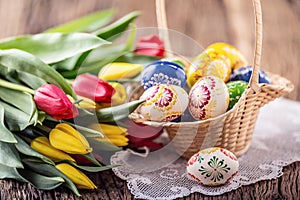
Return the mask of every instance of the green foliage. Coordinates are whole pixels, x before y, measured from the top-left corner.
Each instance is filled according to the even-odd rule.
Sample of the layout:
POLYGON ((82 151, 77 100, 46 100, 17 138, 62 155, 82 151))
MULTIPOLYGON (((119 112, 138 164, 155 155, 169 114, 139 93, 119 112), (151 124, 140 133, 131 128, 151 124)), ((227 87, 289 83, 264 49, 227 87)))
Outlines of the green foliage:
POLYGON ((144 100, 136 100, 118 106, 110 107, 101 109, 96 112, 99 122, 112 122, 120 120, 125 118, 137 108, 138 106, 144 102, 144 100))
POLYGON ((40 59, 45 63, 49 64, 58 62, 79 54, 98 47, 103 44, 107 44, 109 43, 91 34, 83 33, 73 33, 69 34, 59 33, 40 33, 42 34, 30 35, 25 35, 7 39, 3 40, 0 40, 0 49, 4 50, 11 49, 17 49, 22 50, 34 55, 40 59))
POLYGON ((11 49, 9 50, 0 50, 0 67, 3 68, 14 69, 30 73, 39 77, 50 83, 60 86, 64 91, 66 93, 70 95, 75 96, 75 95, 72 89, 65 79, 55 70, 48 65, 46 64, 38 58, 24 51, 19 50, 15 49, 11 49))
POLYGON ((90 32, 100 28, 110 22, 113 17, 115 13, 114 10, 110 9, 109 10, 105 10, 97 12, 91 14, 72 21, 66 23, 55 27, 53 27, 45 31, 47 33, 51 33, 58 32, 62 33, 83 32, 90 32))

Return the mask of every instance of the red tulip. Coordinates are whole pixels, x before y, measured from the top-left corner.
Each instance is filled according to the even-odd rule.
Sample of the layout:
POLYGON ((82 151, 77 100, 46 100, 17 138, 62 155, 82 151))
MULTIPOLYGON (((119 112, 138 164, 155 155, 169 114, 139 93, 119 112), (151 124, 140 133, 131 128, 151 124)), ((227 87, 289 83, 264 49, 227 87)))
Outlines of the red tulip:
POLYGON ((88 98, 96 102, 103 103, 110 103, 112 99, 112 96, 114 92, 114 88, 108 83, 98 78, 97 76, 89 74, 83 74, 78 76, 77 76, 72 85, 73 88, 76 94, 80 95, 80 96, 88 98))
POLYGON ((43 111, 51 117, 58 120, 66 119, 70 119, 75 117, 79 114, 77 109, 68 98, 61 88, 51 84, 44 84, 35 91, 34 96, 34 100, 37 105, 39 109, 43 111))
POLYGON ((150 36, 141 37, 136 46, 135 53, 136 54, 149 56, 164 57, 165 49, 163 41, 156 35, 148 35, 150 36))
POLYGON ((150 148, 151 149, 158 149, 162 147, 164 145, 151 141, 157 138, 161 135, 163 131, 163 127, 153 127, 145 125, 140 123, 136 123, 130 120, 123 123, 127 126, 128 137, 130 146, 133 147, 141 147, 146 146, 150 148))

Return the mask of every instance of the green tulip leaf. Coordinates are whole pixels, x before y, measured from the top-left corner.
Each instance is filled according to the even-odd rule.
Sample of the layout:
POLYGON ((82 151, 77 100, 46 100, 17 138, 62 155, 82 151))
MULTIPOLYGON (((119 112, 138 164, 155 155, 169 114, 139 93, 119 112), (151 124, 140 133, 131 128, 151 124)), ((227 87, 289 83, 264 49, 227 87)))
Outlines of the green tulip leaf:
POLYGON ((4 109, 5 110, 4 115, 5 121, 9 130, 14 131, 19 131, 23 130, 27 127, 35 123, 33 119, 32 121, 30 114, 26 113, 23 111, 2 101, 0 101, 0 107, 1 105, 4 109))
POLYGON ((29 117, 32 118, 33 118, 35 113, 36 113, 36 105, 31 94, 26 93, 14 90, 1 87, 0 88, 0 99, 26 113, 31 116, 29 117))
MULTIPOLYGON (((126 45, 124 46, 113 48, 115 50, 109 54, 105 52, 108 50, 107 46, 109 47, 112 45, 104 45, 92 51, 88 51, 84 53, 65 60, 61 62, 55 64, 54 66, 57 70, 61 70, 63 75, 68 78, 73 78, 76 76, 77 72, 81 74, 81 73, 90 72, 101 67, 102 66, 107 64, 113 61, 119 57, 125 54, 130 50, 133 45, 136 29, 134 26, 132 32, 130 35, 126 45), (84 72, 78 72, 78 68, 82 68, 85 61, 89 56, 90 53, 95 50, 99 50, 96 53, 101 52, 97 63, 93 62, 91 67, 91 63, 90 67, 84 70, 84 72), (101 56, 104 52, 105 56, 101 56), (64 73, 64 69, 66 72, 64 73)), ((133 12, 120 19, 114 23, 98 31, 94 32, 99 37, 108 39, 111 41, 121 36, 123 32, 127 29, 130 24, 139 14, 139 12, 133 12)))
POLYGON ((109 151, 114 152, 122 150, 123 149, 110 143, 104 142, 102 142, 91 137, 90 138, 86 138, 88 141, 90 145, 93 149, 93 152, 99 154, 100 156, 103 152, 107 152, 109 151))
POLYGON ((10 49, 12 50, 0 50, 0 67, 14 69, 30 73, 43 79, 49 83, 54 84, 59 86, 63 89, 65 93, 69 94, 75 97, 76 96, 67 81, 54 69, 46 64, 36 57, 26 52, 20 50, 14 49, 10 49))
POLYGON ((81 196, 80 195, 74 183, 66 176, 52 165, 47 164, 42 162, 39 160, 31 158, 32 159, 24 159, 22 160, 25 166, 28 167, 34 171, 40 173, 41 175, 57 177, 62 177, 65 181, 62 185, 67 187, 73 191, 77 196, 81 196))
POLYGON ((73 33, 69 34, 57 33, 44 33, 40 34, 30 35, 25 35, 2 40, 0 40, 0 49, 4 50, 13 49, 17 49, 22 50, 34 55, 40 59, 47 64, 54 63, 58 62, 87 51, 98 47, 104 44, 108 44, 108 42, 102 39, 91 34, 85 33, 73 33))
POLYGON ((107 170, 120 166, 121 165, 109 165, 96 167, 90 166, 85 166, 77 165, 76 163, 69 161, 64 161, 71 165, 79 169, 89 172, 99 172, 107 170))
POLYGON ((102 166, 94 156, 92 153, 87 153, 89 154, 84 154, 80 155, 82 156, 91 162, 95 165, 96 165, 100 167, 102 166))
POLYGON ((27 180, 38 189, 47 190, 51 190, 56 188, 62 184, 63 182, 64 184, 64 179, 60 177, 51 177, 45 176, 30 170, 26 169, 18 169, 19 174, 27 180))
POLYGON ((0 141, 0 164, 3 165, 10 167, 21 168, 23 168, 23 166, 20 160, 19 154, 17 150, 14 145, 14 144, 7 143, 3 142, 0 141))
POLYGON ((99 122, 111 122, 120 120, 125 118, 135 110, 138 106, 144 102, 144 100, 135 100, 121 105, 107 108, 100 109, 96 111, 97 119, 98 117, 99 122))
POLYGON ((44 32, 48 33, 61 32, 61 33, 82 32, 90 32, 100 28, 110 22, 115 13, 114 10, 110 9, 109 10, 105 10, 98 12, 93 13, 66 23, 49 29, 44 32))
POLYGON ((24 84, 33 89, 36 89, 42 85, 48 83, 43 79, 41 78, 30 73, 29 73, 19 70, 8 68, 0 68, 0 75, 7 80, 11 82, 16 83, 22 85, 24 84))
POLYGON ((74 124, 69 123, 70 125, 75 127, 80 133, 86 137, 104 137, 104 135, 100 132, 86 127, 74 124))
POLYGON ((17 141, 12 133, 5 127, 4 120, 4 111, 5 113, 4 107, 0 105, 0 141, 8 143, 16 143, 17 141))
POLYGON ((29 87, 35 90, 42 86, 43 85, 48 83, 43 79, 30 73, 25 72, 21 71, 18 70, 17 73, 18 73, 18 77, 21 82, 25 84, 29 87))
POLYGON ((70 71, 61 72, 62 75, 67 78, 73 78, 77 76, 78 74, 89 73, 97 74, 101 68, 110 63, 114 61, 120 57, 131 52, 132 50, 133 45, 136 33, 136 26, 133 24, 131 24, 132 30, 129 35, 125 44, 124 45, 120 45, 113 47, 109 47, 109 45, 105 45, 95 50, 97 52, 93 54, 92 58, 87 57, 87 59, 82 66, 78 69, 77 69, 70 71), (97 58, 97 54, 98 54, 100 53, 99 58, 97 58), (100 52, 103 52, 102 55, 100 52))
POLYGON ((17 168, 5 166, 5 165, 0 164, 0 179, 8 178, 18 180, 16 181, 25 182, 29 182, 21 176, 17 170, 17 168))
POLYGON ((116 38, 113 36, 116 36, 125 31, 129 25, 134 19, 140 15, 140 13, 139 11, 135 11, 126 15, 115 22, 105 27, 92 33, 103 39, 111 41, 116 38))
POLYGON ((55 163, 50 159, 39 153, 34 150, 22 139, 16 135, 15 136, 18 143, 16 144, 15 145, 16 149, 21 153, 25 155, 35 157, 40 159, 46 163, 53 165, 55 165, 55 163))

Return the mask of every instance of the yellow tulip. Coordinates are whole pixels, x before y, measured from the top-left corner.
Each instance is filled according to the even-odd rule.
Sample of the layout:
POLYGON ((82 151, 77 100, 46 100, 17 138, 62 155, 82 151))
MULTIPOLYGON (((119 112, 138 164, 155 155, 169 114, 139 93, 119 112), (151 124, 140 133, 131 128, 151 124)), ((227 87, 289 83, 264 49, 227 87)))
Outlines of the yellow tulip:
POLYGON ((123 85, 117 82, 113 82, 115 83, 111 83, 112 86, 115 90, 115 92, 112 97, 112 102, 110 103, 114 106, 122 104, 126 101, 127 95, 126 96, 126 91, 123 85))
POLYGON ((52 146, 51 145, 48 138, 44 136, 40 136, 32 140, 32 141, 30 145, 34 150, 40 153, 54 161, 69 160, 75 162, 75 160, 70 156, 62 151, 57 149, 52 146))
POLYGON ((107 137, 102 138, 98 137, 94 138, 99 141, 104 142, 111 143, 117 146, 127 146, 129 141, 127 137, 126 138, 127 134, 128 136, 127 129, 116 125, 105 124, 101 124, 101 123, 99 124, 92 124, 88 126, 90 128, 94 130, 96 130, 104 134, 107 137))
POLYGON ((68 177, 76 186, 77 188, 82 189, 96 189, 97 187, 84 173, 72 166, 66 163, 59 163, 61 164, 57 164, 55 167, 68 177))
POLYGON ((95 123, 96 124, 92 124, 88 126, 90 128, 94 130, 96 130, 106 135, 127 135, 127 129, 119 126, 109 124, 95 123))
POLYGON ((59 123, 61 124, 56 125, 56 127, 50 131, 49 136, 50 144, 54 147, 68 153, 73 154, 86 154, 92 152, 92 149, 89 144, 85 137, 71 126, 69 124, 63 123, 59 123))
POLYGON ((139 64, 134 64, 122 62, 114 62, 103 67, 99 72, 98 77, 101 79, 109 81, 110 80, 126 79, 134 77, 139 74, 142 70, 143 66, 139 64))

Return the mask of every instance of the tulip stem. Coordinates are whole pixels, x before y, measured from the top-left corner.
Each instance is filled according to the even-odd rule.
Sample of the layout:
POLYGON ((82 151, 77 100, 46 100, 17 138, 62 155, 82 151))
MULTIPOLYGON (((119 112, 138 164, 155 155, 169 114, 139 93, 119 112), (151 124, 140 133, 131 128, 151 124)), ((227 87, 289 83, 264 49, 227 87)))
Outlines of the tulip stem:
POLYGON ((0 87, 2 87, 15 90, 25 92, 32 94, 34 94, 34 90, 31 89, 27 87, 13 83, 6 81, 2 79, 0 79, 0 87))

